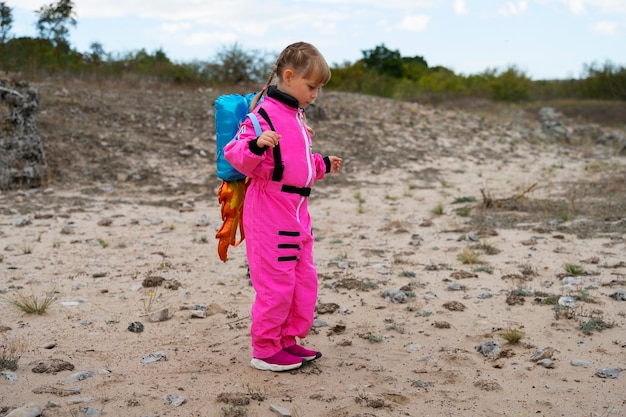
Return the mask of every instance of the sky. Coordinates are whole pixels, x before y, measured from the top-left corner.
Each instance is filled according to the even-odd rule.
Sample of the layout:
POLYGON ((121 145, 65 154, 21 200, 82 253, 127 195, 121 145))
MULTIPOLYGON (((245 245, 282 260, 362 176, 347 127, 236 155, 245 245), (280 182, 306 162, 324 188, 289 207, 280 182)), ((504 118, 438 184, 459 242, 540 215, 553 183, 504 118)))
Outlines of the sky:
MULTIPOLYGON (((320 50, 331 66, 357 62, 364 52, 381 45, 406 57, 421 56, 430 67, 443 66, 461 75, 479 74, 489 70, 504 71, 512 66, 533 80, 582 78, 590 65, 601 67, 608 63, 622 67, 626 66, 626 0, 315 0, 73 0, 77 27, 70 27, 69 43, 80 52, 89 52, 93 43, 100 43, 106 53, 123 54, 143 49, 149 53, 161 50, 174 62, 212 61, 219 52, 237 45, 245 51, 257 51, 268 55, 277 54, 288 44, 298 41, 309 41, 320 50)), ((14 21, 10 35, 36 37, 37 11, 44 6, 58 4, 58 0, 4 0, 5 5, 11 8, 14 21)))

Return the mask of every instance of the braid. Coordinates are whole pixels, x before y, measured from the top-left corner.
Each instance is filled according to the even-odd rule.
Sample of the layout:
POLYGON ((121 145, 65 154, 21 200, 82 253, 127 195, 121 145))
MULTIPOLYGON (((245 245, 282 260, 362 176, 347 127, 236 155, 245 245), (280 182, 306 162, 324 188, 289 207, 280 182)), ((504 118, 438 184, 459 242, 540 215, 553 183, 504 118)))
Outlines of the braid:
POLYGON ((249 110, 252 111, 256 106, 267 89, 270 84, 276 73, 276 71, 277 65, 275 64, 262 90, 257 93, 251 102, 249 110))

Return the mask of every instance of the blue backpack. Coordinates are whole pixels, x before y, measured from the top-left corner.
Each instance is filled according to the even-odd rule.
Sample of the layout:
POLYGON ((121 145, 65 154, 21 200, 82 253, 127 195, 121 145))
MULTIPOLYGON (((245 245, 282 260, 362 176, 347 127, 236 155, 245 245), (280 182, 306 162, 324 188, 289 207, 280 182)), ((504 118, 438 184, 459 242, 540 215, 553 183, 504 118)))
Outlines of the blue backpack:
POLYGON ((216 146, 217 145, 216 153, 217 177, 225 181, 230 181, 245 178, 245 175, 237 171, 224 157, 224 147, 233 139, 237 132, 241 123, 249 115, 255 129, 255 133, 259 136, 262 132, 256 116, 253 114, 249 113, 249 106, 257 93, 250 93, 245 95, 233 94, 227 94, 219 96, 215 101, 216 146))

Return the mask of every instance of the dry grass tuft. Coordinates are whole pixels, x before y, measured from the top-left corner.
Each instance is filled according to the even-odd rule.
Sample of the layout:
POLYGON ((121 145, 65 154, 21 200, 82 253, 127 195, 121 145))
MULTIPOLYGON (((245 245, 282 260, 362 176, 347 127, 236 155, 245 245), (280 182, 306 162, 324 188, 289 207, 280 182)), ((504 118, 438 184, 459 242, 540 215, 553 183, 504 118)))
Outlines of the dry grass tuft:
POLYGON ((15 338, 9 339, 3 338, 0 342, 0 369, 6 369, 14 371, 18 369, 18 362, 22 353, 26 351, 27 343, 22 339, 15 338))
POLYGON ((50 306, 56 299, 54 295, 54 290, 42 296, 40 296, 33 293, 26 295, 18 292, 15 296, 15 298, 7 300, 9 304, 28 314, 36 314, 40 315, 45 313, 50 306))

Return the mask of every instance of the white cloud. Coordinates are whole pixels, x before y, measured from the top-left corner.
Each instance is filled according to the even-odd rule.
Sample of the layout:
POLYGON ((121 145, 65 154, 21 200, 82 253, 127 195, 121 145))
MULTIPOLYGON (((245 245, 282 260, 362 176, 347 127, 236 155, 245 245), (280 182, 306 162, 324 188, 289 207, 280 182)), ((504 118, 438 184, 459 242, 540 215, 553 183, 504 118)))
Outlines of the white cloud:
POLYGON ((569 7, 572 13, 576 15, 586 14, 585 5, 585 1, 583 0, 565 0, 565 2, 569 7))
POLYGON ((498 14, 502 16, 506 16, 517 15, 523 14, 527 10, 528 6, 527 1, 522 0, 517 2, 509 2, 505 5, 500 7, 498 10, 498 14))
POLYGON ((626 13, 626 1, 622 0, 580 0, 584 3, 588 4, 589 7, 597 8, 604 12, 609 13, 626 13))
POLYGON ((576 15, 583 15, 593 10, 590 9, 596 9, 605 13, 615 13, 626 14, 626 1, 622 0, 535 0, 541 4, 557 3, 563 5, 570 9, 571 12, 576 15))
POLYGON ((598 33, 605 35, 611 36, 617 34, 617 33, 619 29, 620 25, 614 22, 602 21, 604 22, 598 22, 593 26, 593 30, 598 33))
POLYGON ((423 14, 419 14, 421 15, 407 16, 400 22, 399 27, 402 29, 414 32, 421 32, 425 30, 430 22, 431 18, 428 16, 423 14))
POLYGON ((454 13, 458 15, 463 15, 468 13, 468 10, 464 0, 455 0, 454 3, 454 13))
POLYGON ((228 33, 218 32, 214 33, 204 32, 197 32, 190 35, 185 36, 180 38, 181 43, 185 45, 194 47, 197 46, 204 46, 214 44, 234 44, 239 39, 237 35, 233 33, 228 33))

